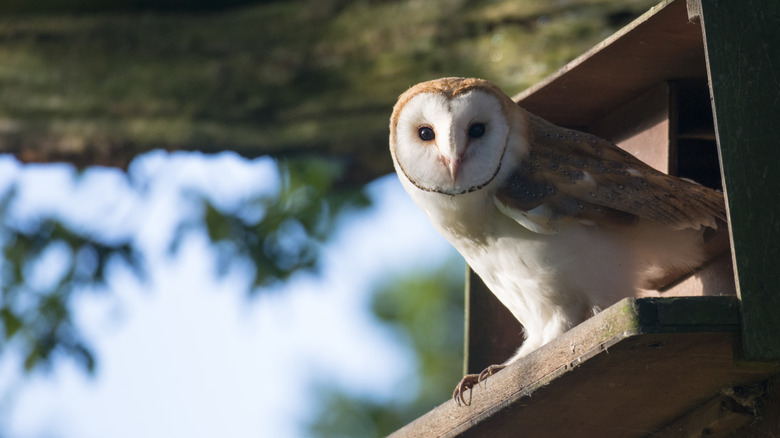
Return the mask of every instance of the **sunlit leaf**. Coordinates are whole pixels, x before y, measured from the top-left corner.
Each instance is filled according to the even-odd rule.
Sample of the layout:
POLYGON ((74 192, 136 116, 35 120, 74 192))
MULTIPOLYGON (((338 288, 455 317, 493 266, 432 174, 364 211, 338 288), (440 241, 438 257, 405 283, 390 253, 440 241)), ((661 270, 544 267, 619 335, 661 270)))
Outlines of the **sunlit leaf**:
MULTIPOLYGON (((257 292, 270 285, 287 279, 297 272, 317 272, 320 248, 332 232, 337 219, 343 212, 364 208, 370 204, 361 187, 341 186, 344 168, 340 161, 314 157, 279 161, 279 171, 281 183, 279 192, 272 195, 260 194, 232 210, 225 212, 203 198, 204 211, 202 221, 217 253, 218 273, 225 274, 236 261, 242 259, 251 260, 255 267, 252 292, 257 292)), ((173 244, 177 247, 186 233, 197 230, 197 226, 191 225, 180 226, 173 244)))
POLYGON ((6 341, 13 337, 16 332, 22 327, 23 323, 8 307, 3 307, 0 311, 0 321, 2 321, 2 325, 4 332, 6 341))

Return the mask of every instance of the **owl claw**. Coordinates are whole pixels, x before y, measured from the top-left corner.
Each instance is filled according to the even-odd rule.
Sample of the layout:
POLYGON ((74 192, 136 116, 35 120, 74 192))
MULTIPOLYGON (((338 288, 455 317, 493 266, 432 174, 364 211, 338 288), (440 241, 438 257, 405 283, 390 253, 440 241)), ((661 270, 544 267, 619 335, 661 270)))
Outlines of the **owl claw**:
POLYGON ((504 366, 506 365, 491 365, 485 369, 479 374, 478 379, 478 384, 480 384, 487 379, 487 377, 491 376, 506 367, 504 366))
POLYGON ((463 378, 456 387, 453 393, 453 398, 458 406, 470 406, 472 393, 470 391, 469 395, 469 399, 470 400, 466 401, 465 396, 465 392, 470 389, 479 384, 479 374, 469 374, 463 377, 463 378))
POLYGON ((465 392, 475 386, 480 385, 490 376, 496 373, 505 367, 505 365, 491 365, 478 374, 469 374, 463 377, 463 378, 456 387, 453 393, 453 398, 458 406, 463 406, 461 405, 470 406, 472 393, 469 391, 469 400, 466 401, 465 396, 465 392))

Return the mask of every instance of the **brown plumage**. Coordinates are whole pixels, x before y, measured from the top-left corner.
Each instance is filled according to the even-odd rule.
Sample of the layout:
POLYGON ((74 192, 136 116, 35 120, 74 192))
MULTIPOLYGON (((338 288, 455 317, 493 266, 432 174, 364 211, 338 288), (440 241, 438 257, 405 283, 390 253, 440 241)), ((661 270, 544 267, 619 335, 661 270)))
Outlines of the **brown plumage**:
POLYGON ((546 204, 554 216, 581 219, 596 223, 605 222, 621 225, 629 225, 642 217, 676 229, 708 227, 715 228, 726 220, 722 194, 693 182, 661 173, 610 142, 589 134, 559 127, 529 113, 530 126, 529 145, 530 153, 498 189, 497 196, 501 201, 517 209, 528 211, 546 204))

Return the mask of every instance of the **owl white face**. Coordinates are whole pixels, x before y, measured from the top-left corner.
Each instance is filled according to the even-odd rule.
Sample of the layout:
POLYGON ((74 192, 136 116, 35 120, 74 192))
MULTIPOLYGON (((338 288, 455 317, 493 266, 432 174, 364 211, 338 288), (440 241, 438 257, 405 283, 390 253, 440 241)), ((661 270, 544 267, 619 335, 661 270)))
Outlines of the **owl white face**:
POLYGON ((448 93, 424 90, 412 95, 396 112, 391 129, 391 148, 397 167, 418 189, 452 195, 478 190, 493 180, 501 167, 502 158, 506 149, 510 130, 502 101, 488 89, 474 88, 453 96, 448 93))

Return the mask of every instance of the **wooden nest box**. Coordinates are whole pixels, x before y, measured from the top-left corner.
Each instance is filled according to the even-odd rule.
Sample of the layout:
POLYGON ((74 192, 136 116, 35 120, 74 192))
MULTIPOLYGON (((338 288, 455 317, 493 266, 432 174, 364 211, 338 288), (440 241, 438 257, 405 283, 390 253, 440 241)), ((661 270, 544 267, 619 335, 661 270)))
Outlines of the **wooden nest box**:
MULTIPOLYGON (((522 107, 556 124, 608 138, 656 168, 725 191, 732 249, 717 255, 697 273, 673 282, 663 291, 645 298, 623 300, 510 366, 471 390, 469 407, 448 401, 393 434, 399 437, 465 436, 494 437, 743 437, 780 435, 780 361, 780 201, 780 2, 773 0, 667 0, 537 85, 515 97, 522 107)), ((465 372, 477 373, 489 365, 506 361, 518 347, 522 327, 473 273, 467 284, 465 372)))

